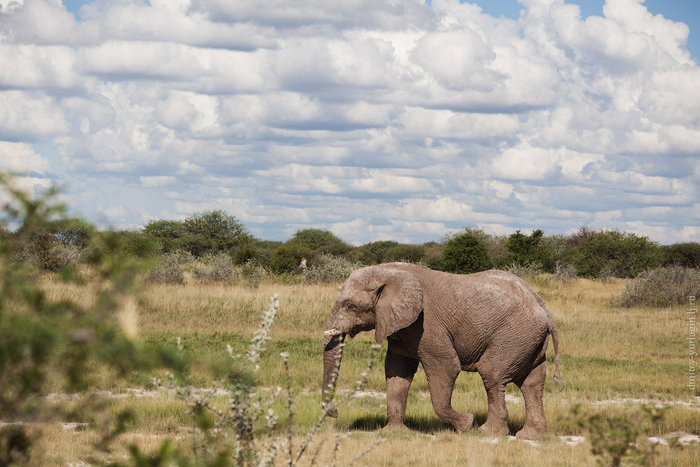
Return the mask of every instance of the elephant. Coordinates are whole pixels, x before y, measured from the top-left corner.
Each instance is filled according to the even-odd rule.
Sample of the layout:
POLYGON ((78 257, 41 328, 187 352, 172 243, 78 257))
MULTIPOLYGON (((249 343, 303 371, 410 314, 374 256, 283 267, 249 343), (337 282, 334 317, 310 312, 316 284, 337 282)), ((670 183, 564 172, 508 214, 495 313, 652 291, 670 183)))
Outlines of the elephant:
POLYGON ((505 271, 492 270, 470 274, 452 274, 405 263, 387 263, 354 270, 342 286, 328 318, 324 335, 322 402, 328 416, 337 417, 337 410, 329 405, 332 389, 339 373, 345 336, 354 337, 358 332, 374 330, 376 343, 388 342, 385 366, 388 423, 384 429, 403 428, 409 388, 420 361, 426 374, 433 409, 439 417, 460 432, 468 430, 474 422, 473 414, 454 411, 451 400, 456 379, 461 371, 478 372, 483 381, 488 401, 487 420, 479 429, 488 436, 508 435, 505 385, 513 381, 520 389, 525 401, 526 421, 515 437, 522 439, 536 439, 547 431, 542 398, 546 375, 546 348, 551 333, 555 356, 554 381, 560 384, 558 337, 552 313, 541 297, 520 278, 505 271))

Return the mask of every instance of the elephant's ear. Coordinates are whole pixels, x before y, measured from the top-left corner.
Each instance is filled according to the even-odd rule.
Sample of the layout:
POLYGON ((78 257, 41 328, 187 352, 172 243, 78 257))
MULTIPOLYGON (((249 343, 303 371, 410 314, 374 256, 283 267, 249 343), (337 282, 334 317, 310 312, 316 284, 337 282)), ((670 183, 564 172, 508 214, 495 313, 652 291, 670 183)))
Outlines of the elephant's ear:
POLYGON ((375 306, 376 316, 375 339, 379 345, 391 334, 412 324, 419 316, 422 310, 422 288, 418 280, 411 273, 404 270, 379 266, 379 270, 375 278, 379 284, 377 288, 377 301, 375 306))

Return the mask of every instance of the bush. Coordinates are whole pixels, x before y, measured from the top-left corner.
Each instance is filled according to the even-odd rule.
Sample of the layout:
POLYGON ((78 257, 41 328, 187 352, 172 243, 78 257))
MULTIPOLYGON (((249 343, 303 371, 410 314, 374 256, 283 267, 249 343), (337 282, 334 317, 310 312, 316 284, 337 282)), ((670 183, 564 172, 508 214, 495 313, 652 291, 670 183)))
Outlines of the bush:
POLYGON ((578 247, 581 242, 586 239, 591 237, 597 233, 594 229, 590 229, 585 225, 580 227, 577 231, 573 233, 566 238, 566 246, 569 248, 574 248, 578 247))
POLYGON ((132 257, 145 259, 154 256, 159 250, 159 243, 154 239, 140 232, 130 231, 118 231, 111 233, 119 237, 118 242, 120 244, 124 254, 132 257))
MULTIPOLYGON (((39 278, 32 269, 8 260, 15 251, 13 242, 24 245, 43 234, 47 214, 61 212, 52 202, 51 195, 55 190, 37 199, 10 186, 7 177, 0 173, 0 198, 9 192, 13 208, 6 206, 0 214, 20 226, 9 243, 7 238, 0 240, 0 324, 0 421, 0 465, 47 465, 46 448, 51 448, 54 439, 44 434, 44 428, 68 419, 95 420, 96 430, 104 430, 104 435, 87 440, 96 450, 108 451, 107 444, 123 431, 131 413, 126 409, 111 410, 97 389, 111 386, 124 377, 138 372, 161 368, 182 375, 179 357, 155 344, 144 346, 139 338, 136 300, 132 293, 141 264, 123 256, 113 244, 100 245, 91 259, 94 275, 86 279, 82 292, 56 298, 41 287, 39 278), (71 404, 58 404, 46 395, 55 392, 71 394, 71 404), (85 296, 95 293, 95 300, 85 300, 85 296)), ((79 250, 76 244, 57 242, 50 249, 70 248, 71 252, 79 250)), ((91 463, 101 463, 101 459, 92 456, 91 463)))
MULTIPOLYGON (((668 459, 658 450, 659 443, 650 439, 655 427, 664 425, 667 408, 645 406, 633 413, 621 415, 602 412, 592 414, 584 413, 580 404, 572 408, 572 414, 579 427, 586 432, 590 441, 591 453, 597 457, 599 465, 619 466, 625 465, 655 466, 668 464, 668 459)), ((670 449, 682 449, 682 445, 676 441, 669 443, 670 449)))
POLYGON ((424 255, 420 262, 424 266, 436 270, 443 270, 442 257, 444 249, 444 245, 436 242, 429 242, 422 245, 424 250, 424 255))
POLYGON ((538 263, 531 263, 526 265, 522 265, 517 263, 513 263, 505 269, 507 271, 523 279, 529 280, 538 277, 542 272, 542 266, 538 263))
POLYGON ((29 240, 25 242, 18 242, 24 245, 12 256, 14 261, 30 264, 45 270, 55 272, 74 267, 81 261, 81 250, 75 245, 62 243, 56 239, 55 235, 46 231, 42 231, 30 236, 29 240))
POLYGON ((568 264, 563 264, 557 261, 554 268, 553 273, 554 278, 558 280, 563 283, 567 283, 575 279, 577 275, 576 270, 574 267, 568 264))
POLYGON ((349 255, 352 259, 360 262, 366 265, 371 265, 380 264, 386 262, 386 250, 394 246, 398 245, 398 242, 392 241, 377 241, 375 242, 370 242, 354 249, 349 255))
POLYGON ((700 243, 692 242, 685 243, 680 243, 662 247, 664 265, 667 266, 676 265, 691 268, 700 268, 700 243))
POLYGON ((510 253, 506 260, 506 264, 516 264, 522 266, 537 264, 542 268, 546 270, 551 270, 554 264, 552 251, 545 239, 543 231, 538 229, 534 231, 528 236, 523 234, 518 230, 513 234, 509 236, 506 242, 506 246, 510 253))
POLYGON ((243 277, 246 281, 250 287, 254 288, 258 287, 261 281, 265 276, 267 272, 263 266, 259 264, 256 260, 248 260, 241 268, 241 273, 243 277))
POLYGON ((194 276, 198 279, 210 281, 218 281, 218 282, 231 280, 234 275, 234 270, 231 258, 226 253, 221 253, 217 254, 210 254, 205 256, 194 265, 194 276))
POLYGON ((610 275, 616 277, 632 278, 647 270, 659 266, 661 262, 661 252, 659 246, 645 237, 630 233, 621 233, 617 231, 604 231, 597 233, 582 240, 577 247, 570 252, 571 262, 576 268, 579 275, 587 277, 598 278, 610 275))
POLYGON ((157 220, 149 222, 142 230, 146 235, 158 241, 161 246, 163 252, 168 253, 181 249, 189 252, 196 257, 223 252, 227 252, 250 242, 252 238, 244 226, 235 216, 231 216, 220 210, 206 211, 187 218, 183 221, 167 220, 157 220))
POLYGON ((342 257, 330 255, 321 255, 315 259, 313 264, 304 273, 304 278, 306 282, 315 283, 323 283, 342 282, 356 269, 362 266, 361 264, 342 257))
POLYGON ((371 242, 356 248, 350 252, 349 257, 356 261, 366 265, 372 265, 390 262, 402 261, 414 263, 418 263, 424 259, 426 254, 427 248, 423 245, 401 244, 394 241, 378 241, 371 242))
POLYGON ((269 266, 271 271, 278 274, 291 273, 295 272, 298 268, 303 258, 307 258, 312 255, 312 251, 304 247, 285 244, 279 247, 275 252, 270 261, 269 266))
POLYGON ((185 282, 184 266, 193 262, 194 258, 188 251, 175 251, 177 252, 167 253, 162 256, 161 260, 156 267, 152 270, 148 276, 149 280, 156 283, 181 284, 185 282))
POLYGON ((690 296, 700 297, 700 269, 686 268, 679 266, 671 266, 654 269, 646 272, 627 284, 626 288, 619 299, 619 304, 624 307, 639 306, 645 306, 660 307, 687 304, 690 296))
POLYGON ((477 237, 469 233, 464 233, 454 236, 448 240, 442 255, 442 262, 443 270, 447 272, 458 273, 471 273, 486 270, 491 268, 492 264, 485 246, 481 243, 477 237))
POLYGON ((336 256, 343 255, 350 251, 352 247, 329 231, 320 229, 305 229, 296 232, 292 239, 286 241, 286 245, 309 250, 314 254, 328 254, 336 256))
POLYGON ((47 231, 53 234, 60 243, 71 245, 81 249, 86 247, 95 233, 95 228, 86 221, 78 218, 73 218, 69 219, 63 219, 50 222, 47 226, 47 231))
POLYGON ((419 263, 425 256, 426 250, 423 245, 403 244, 397 244, 385 250, 383 262, 400 262, 419 263))

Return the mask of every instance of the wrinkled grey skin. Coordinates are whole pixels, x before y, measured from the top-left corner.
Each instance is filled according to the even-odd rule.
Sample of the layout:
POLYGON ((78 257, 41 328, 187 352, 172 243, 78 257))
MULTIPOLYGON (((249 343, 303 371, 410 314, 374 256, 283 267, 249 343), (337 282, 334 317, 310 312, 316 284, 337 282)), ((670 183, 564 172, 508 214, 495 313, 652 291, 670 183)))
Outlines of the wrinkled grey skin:
POLYGON ((389 340, 385 364, 388 428, 405 428, 404 419, 408 391, 419 362, 423 365, 428 382, 433 407, 438 416, 462 433, 472 426, 473 414, 454 411, 451 401, 455 381, 460 371, 477 371, 482 378, 488 395, 488 413, 486 423, 479 428, 484 433, 492 436, 508 434, 505 384, 513 382, 520 387, 526 405, 526 422, 516 436, 525 439, 535 439, 547 431, 542 399, 546 373, 546 347, 551 333, 555 352, 555 382, 560 376, 557 332, 551 312, 541 298, 521 279, 507 272, 493 270, 469 275, 448 274, 405 263, 390 263, 358 269, 353 272, 343 285, 327 322, 324 338, 323 389, 333 384, 340 365, 342 348, 339 344, 347 336, 374 329, 377 344, 389 340))

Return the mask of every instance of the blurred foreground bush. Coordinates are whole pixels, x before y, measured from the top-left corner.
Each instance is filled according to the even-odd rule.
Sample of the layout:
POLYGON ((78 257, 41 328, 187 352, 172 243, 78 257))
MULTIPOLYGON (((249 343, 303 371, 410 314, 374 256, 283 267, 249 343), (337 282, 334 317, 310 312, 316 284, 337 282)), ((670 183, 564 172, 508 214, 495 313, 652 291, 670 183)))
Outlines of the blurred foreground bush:
MULTIPOLYGON (((9 201, 3 208, 3 220, 18 226, 13 235, 0 237, 0 395, 0 464, 5 465, 43 465, 46 453, 32 448, 41 434, 41 424, 67 418, 67 414, 46 399, 48 392, 66 392, 84 396, 79 415, 86 419, 97 419, 113 427, 105 431, 106 435, 96 440, 95 453, 108 451, 109 441, 123 431, 132 417, 127 410, 120 411, 112 421, 105 417, 90 417, 102 407, 93 393, 93 388, 113 385, 117 380, 128 377, 135 371, 165 366, 179 373, 183 365, 177 356, 157 346, 143 347, 138 331, 138 314, 136 305, 134 279, 142 270, 141 262, 121 256, 121 246, 114 235, 100 236, 89 260, 93 273, 90 280, 81 277, 71 261, 64 261, 43 269, 57 270, 63 280, 75 282, 96 298, 86 302, 80 293, 73 299, 52 300, 40 287, 41 273, 32 262, 17 260, 18 254, 36 239, 45 236, 50 226, 63 216, 64 208, 53 201, 56 189, 35 197, 17 188, 10 177, 0 175, 0 189, 9 201)), ((71 246, 69 241, 58 245, 71 246)))

